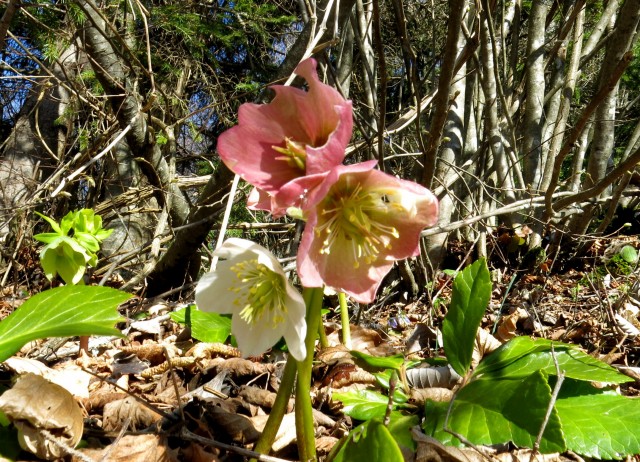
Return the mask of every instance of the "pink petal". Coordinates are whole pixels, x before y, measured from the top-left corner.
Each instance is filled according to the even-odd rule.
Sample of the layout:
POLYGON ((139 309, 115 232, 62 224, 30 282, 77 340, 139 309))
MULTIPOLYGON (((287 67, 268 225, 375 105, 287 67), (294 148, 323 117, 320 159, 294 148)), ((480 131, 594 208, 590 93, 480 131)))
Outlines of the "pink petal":
POLYGON ((431 192, 416 183, 398 179, 372 168, 371 162, 337 167, 325 176, 323 183, 310 193, 308 199, 308 220, 298 253, 298 272, 303 286, 318 287, 324 284, 349 294, 359 302, 372 303, 381 280, 392 267, 394 261, 418 255, 420 234, 423 228, 436 224, 438 213, 437 200, 431 192), (351 221, 339 213, 345 204, 364 204, 363 208, 352 208, 351 221), (328 238, 328 229, 343 230, 328 238), (350 193, 359 199, 350 199, 350 193), (331 217, 340 217, 332 222, 331 217))
POLYGON ((218 140, 218 151, 221 158, 229 168, 248 182, 268 193, 275 193, 287 182, 302 176, 324 172, 341 163, 345 155, 345 149, 350 139, 353 126, 351 102, 347 101, 333 88, 320 82, 316 72, 316 63, 312 58, 301 63, 296 70, 297 74, 305 78, 310 91, 286 86, 273 86, 276 95, 271 103, 264 105, 246 103, 239 108, 239 124, 223 133, 218 140), (287 139, 301 145, 306 153, 306 164, 303 169, 282 159, 283 155, 273 147, 283 148, 287 139))

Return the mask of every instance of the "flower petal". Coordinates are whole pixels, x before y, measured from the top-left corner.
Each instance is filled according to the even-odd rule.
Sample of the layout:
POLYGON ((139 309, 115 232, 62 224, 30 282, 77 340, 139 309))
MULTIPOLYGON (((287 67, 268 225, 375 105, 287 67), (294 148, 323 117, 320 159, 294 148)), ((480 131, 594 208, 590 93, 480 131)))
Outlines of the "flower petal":
POLYGON ((310 287, 318 287, 324 284, 349 294, 356 300, 363 303, 372 302, 383 277, 387 274, 395 261, 419 254, 419 239, 421 230, 436 223, 438 214, 438 205, 435 196, 427 189, 415 183, 399 179, 372 168, 370 163, 337 167, 324 177, 323 183, 309 194, 306 212, 308 219, 298 253, 298 272, 303 285, 310 287))
POLYGON ((298 361, 306 356, 304 341, 306 333, 305 304, 303 298, 289 282, 278 260, 265 248, 251 241, 231 237, 213 254, 224 260, 219 261, 216 271, 205 274, 200 280, 196 288, 196 303, 201 310, 222 313, 232 313, 232 331, 243 354, 247 356, 256 356, 261 354, 284 336, 291 353, 298 361))
POLYGON ((317 76, 315 59, 308 59, 299 64, 295 72, 307 81, 309 91, 287 86, 273 86, 276 96, 269 104, 261 105, 246 103, 240 107, 238 118, 239 124, 223 133, 218 140, 218 153, 228 167, 248 182, 270 194, 276 193, 284 184, 298 177, 323 172, 341 163, 345 155, 345 149, 350 139, 353 126, 351 102, 347 101, 333 88, 321 82, 317 76))

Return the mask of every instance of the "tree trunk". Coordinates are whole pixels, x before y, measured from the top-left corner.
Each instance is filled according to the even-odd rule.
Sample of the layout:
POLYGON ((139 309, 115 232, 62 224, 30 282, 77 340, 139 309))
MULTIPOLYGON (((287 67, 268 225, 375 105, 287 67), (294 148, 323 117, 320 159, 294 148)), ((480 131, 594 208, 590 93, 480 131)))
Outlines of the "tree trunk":
MULTIPOLYGON (((594 134, 587 166, 587 172, 583 188, 588 189, 605 177, 608 165, 613 154, 618 83, 611 89, 597 108, 594 117, 594 134)), ((640 18, 640 6, 638 2, 627 0, 621 8, 612 33, 612 37, 607 44, 606 50, 599 77, 599 88, 603 88, 610 84, 611 76, 618 65, 623 59, 625 54, 631 49, 640 18)), ((583 234, 591 222, 594 212, 594 205, 587 205, 582 214, 576 216, 569 222, 569 229, 574 233, 583 234)))
POLYGON ((45 78, 49 74, 46 69, 30 90, 17 121, 4 146, 0 160, 0 199, 2 206, 0 213, 0 241, 7 240, 9 233, 17 230, 13 229, 17 215, 25 212, 41 182, 52 173, 64 151, 64 141, 66 134, 65 125, 60 121, 71 98, 68 89, 60 83, 66 81, 67 77, 76 75, 77 51, 75 44, 71 44, 50 68, 51 78, 45 78))
POLYGON ((537 191, 540 185, 542 170, 542 150, 543 106, 545 86, 544 72, 545 42, 545 22, 549 7, 547 0, 533 1, 529 19, 526 72, 526 97, 523 132, 522 155, 524 159, 524 174, 525 186, 537 191))
POLYGON ((149 115, 143 110, 142 100, 126 67, 126 60, 115 46, 111 35, 96 6, 89 0, 76 0, 88 18, 81 33, 82 38, 96 75, 110 99, 114 113, 122 129, 130 127, 126 137, 131 152, 135 155, 141 171, 145 174, 150 184, 157 188, 156 200, 164 207, 168 202, 170 206, 169 211, 174 226, 184 224, 189 212, 189 206, 184 196, 171 177, 169 166, 155 141, 155 135, 148 123, 149 115), (165 194, 172 196, 166 199, 165 194))

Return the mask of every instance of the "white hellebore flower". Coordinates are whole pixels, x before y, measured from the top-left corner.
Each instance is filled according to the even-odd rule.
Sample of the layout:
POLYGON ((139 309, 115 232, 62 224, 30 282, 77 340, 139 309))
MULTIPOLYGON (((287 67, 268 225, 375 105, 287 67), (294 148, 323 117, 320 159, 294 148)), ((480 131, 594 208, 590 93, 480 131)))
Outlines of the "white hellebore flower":
POLYGON ((258 356, 276 343, 280 338, 284 337, 289 351, 297 361, 306 358, 305 338, 307 329, 305 316, 306 307, 302 296, 289 282, 277 259, 265 248, 248 240, 231 238, 213 253, 220 258, 216 270, 204 275, 197 284, 195 299, 198 308, 204 311, 212 311, 222 314, 232 314, 232 331, 236 338, 240 351, 246 356, 258 356))

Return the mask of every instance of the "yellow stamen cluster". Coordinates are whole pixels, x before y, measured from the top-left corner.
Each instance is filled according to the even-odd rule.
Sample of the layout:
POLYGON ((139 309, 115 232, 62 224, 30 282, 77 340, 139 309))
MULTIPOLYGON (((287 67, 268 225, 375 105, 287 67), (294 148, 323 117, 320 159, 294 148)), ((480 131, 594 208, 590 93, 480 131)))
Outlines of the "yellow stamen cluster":
POLYGON ((285 147, 271 146, 274 150, 284 155, 282 156, 276 157, 276 160, 282 160, 287 162, 290 166, 298 169, 305 173, 306 169, 306 155, 305 144, 294 141, 288 138, 285 138, 285 147))
POLYGON ((406 212, 402 206, 396 201, 390 201, 394 191, 379 189, 364 191, 360 182, 353 185, 346 179, 334 185, 325 199, 322 203, 315 232, 318 237, 323 238, 323 245, 320 254, 329 254, 339 241, 350 248, 354 267, 358 269, 361 261, 367 264, 371 264, 377 260, 381 251, 392 247, 391 240, 399 238, 398 230, 392 226, 383 223, 392 218, 392 214, 406 212))
POLYGON ((238 262, 230 268, 235 274, 238 282, 228 289, 239 295, 233 303, 241 309, 239 316, 249 324, 256 324, 262 320, 266 323, 270 321, 273 327, 284 321, 284 315, 286 311, 286 283, 283 277, 255 259, 238 262), (263 320, 264 315, 268 317, 263 320))

